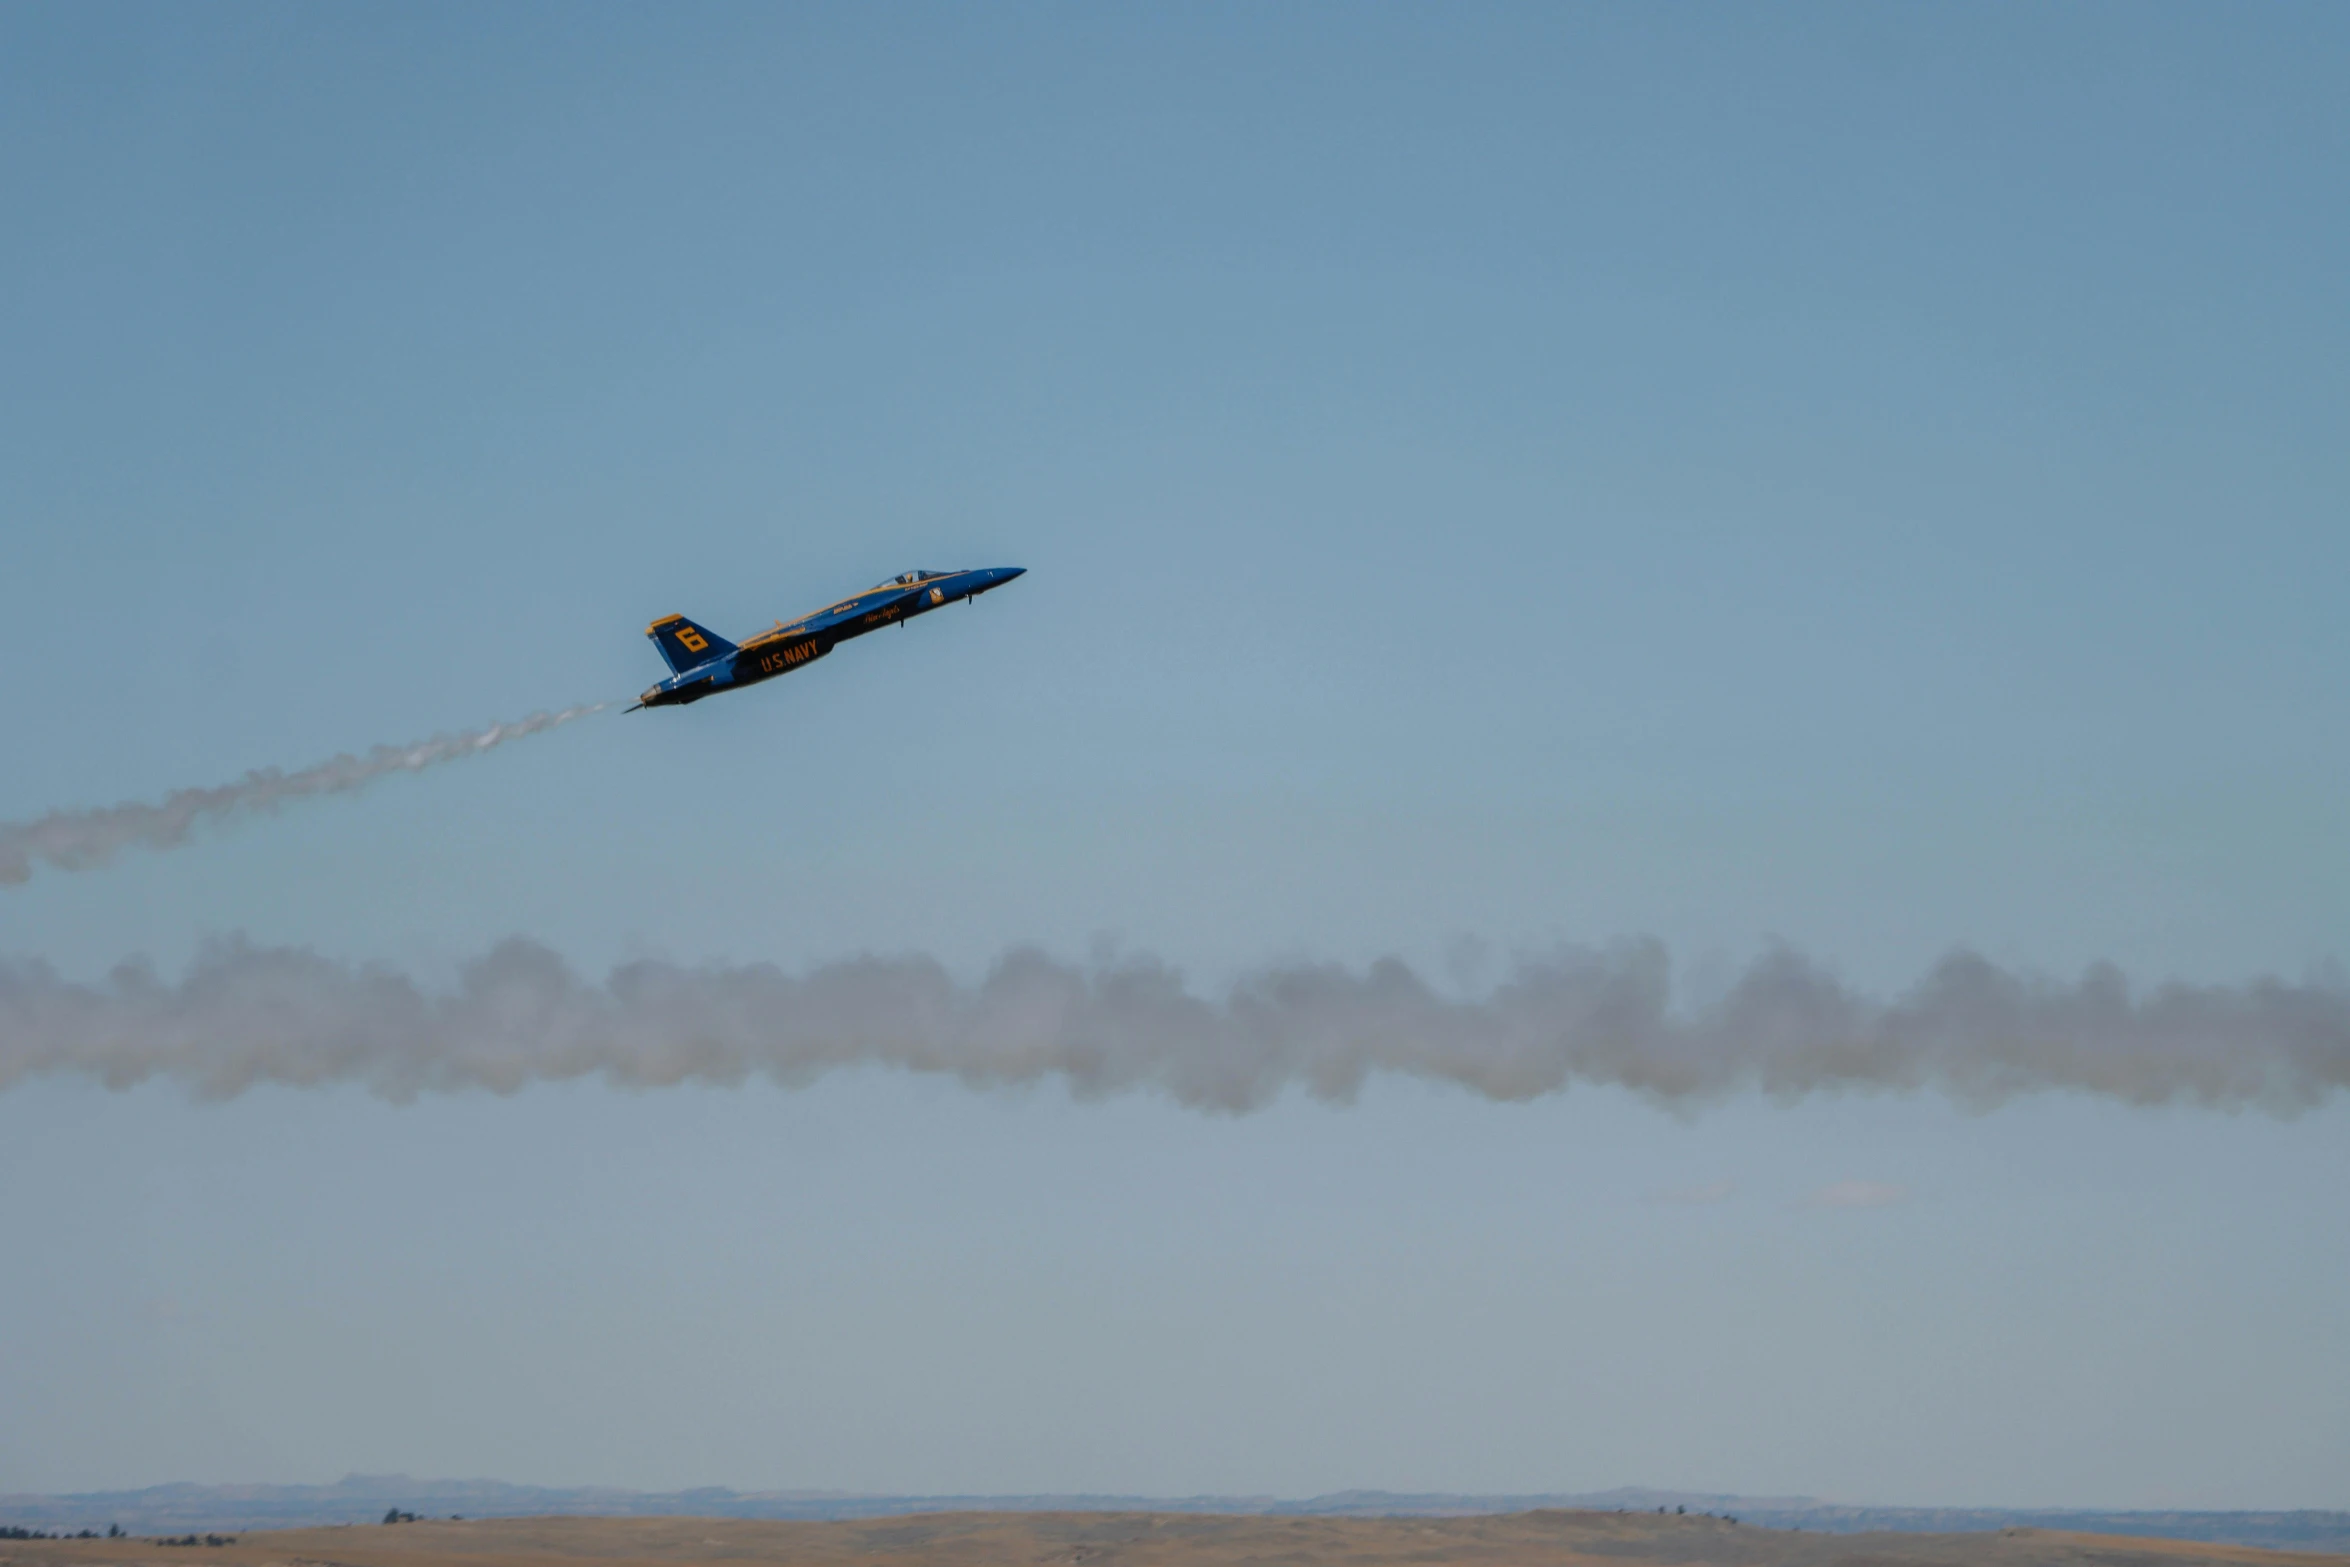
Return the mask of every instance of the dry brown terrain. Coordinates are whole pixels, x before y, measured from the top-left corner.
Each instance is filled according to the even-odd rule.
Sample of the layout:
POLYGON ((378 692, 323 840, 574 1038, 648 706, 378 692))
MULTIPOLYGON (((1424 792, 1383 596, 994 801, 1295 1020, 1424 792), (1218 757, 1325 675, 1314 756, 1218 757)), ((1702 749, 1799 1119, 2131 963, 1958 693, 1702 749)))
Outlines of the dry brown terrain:
POLYGON ((151 1541, 0 1541, 0 1567, 561 1567, 572 1562, 632 1567, 702 1567, 767 1562, 836 1567, 1405 1567, 1457 1563, 1488 1567, 1681 1567, 2167 1567, 2350 1567, 2350 1557, 2276 1552, 2245 1547, 2018 1529, 1992 1533, 1835 1535, 1772 1530, 1709 1518, 1561 1511, 1470 1517, 1333 1518, 1139 1513, 952 1513, 839 1522, 565 1518, 440 1521, 247 1533, 222 1546, 167 1546, 151 1541))

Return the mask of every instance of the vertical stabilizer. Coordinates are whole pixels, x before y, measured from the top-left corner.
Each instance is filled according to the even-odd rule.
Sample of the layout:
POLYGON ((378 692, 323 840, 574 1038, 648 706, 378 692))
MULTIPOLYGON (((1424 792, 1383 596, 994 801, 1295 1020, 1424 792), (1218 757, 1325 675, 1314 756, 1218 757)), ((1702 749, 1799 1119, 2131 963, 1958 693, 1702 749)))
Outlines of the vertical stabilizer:
POLYGON ((736 651, 736 645, 681 615, 672 614, 656 621, 647 627, 646 633, 656 644, 673 673, 680 673, 736 651))

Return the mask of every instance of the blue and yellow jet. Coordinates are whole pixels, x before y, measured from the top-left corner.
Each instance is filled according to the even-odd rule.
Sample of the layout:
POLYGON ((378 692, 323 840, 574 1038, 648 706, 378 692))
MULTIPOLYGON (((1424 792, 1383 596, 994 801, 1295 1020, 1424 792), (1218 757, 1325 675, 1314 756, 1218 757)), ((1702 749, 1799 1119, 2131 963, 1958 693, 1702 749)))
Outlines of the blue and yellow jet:
POLYGON ((781 622, 738 646, 678 614, 654 621, 646 630, 674 673, 643 693, 637 706, 685 705, 711 695, 745 687, 802 666, 827 653, 839 643, 960 600, 972 599, 1023 574, 1025 567, 1001 567, 959 571, 911 571, 788 623, 781 622))

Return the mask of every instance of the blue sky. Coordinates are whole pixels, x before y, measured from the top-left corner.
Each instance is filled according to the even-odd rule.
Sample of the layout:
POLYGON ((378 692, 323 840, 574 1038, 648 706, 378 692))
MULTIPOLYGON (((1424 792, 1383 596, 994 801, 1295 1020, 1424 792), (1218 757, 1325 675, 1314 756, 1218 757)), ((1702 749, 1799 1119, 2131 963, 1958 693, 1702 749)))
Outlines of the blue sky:
MULTIPOLYGON (((2350 664, 2339 613, 2350 475, 2350 24, 2332 7, 1732 8, 238 9, 44 6, 0 17, 1 639, 16 675, 0 820, 106 803, 643 688, 659 669, 638 628, 672 609, 737 633, 913 566, 1027 565, 1019 584, 739 699, 594 722, 93 874, 0 889, 0 950, 86 976, 236 932, 435 975, 515 932, 594 967, 636 954, 809 965, 860 951, 928 951, 972 975, 1013 944, 1154 951, 1209 987, 1268 959, 1403 957, 1467 984, 1509 952, 1654 934, 1696 985, 1780 940, 1885 993, 1958 944, 2056 975, 2111 958, 2140 980, 2303 976, 2350 951, 2350 664)), ((0 1490, 405 1470, 539 1480, 947 1489, 1722 1486, 1893 1501, 2350 1506, 2350 1249, 2340 1245, 2350 1121, 2338 1103, 2291 1121, 2042 1101, 1975 1117, 1929 1099, 1726 1105, 1682 1120, 1600 1091, 1510 1108, 1389 1084, 1351 1112, 1293 1103, 1241 1120, 869 1077, 794 1094, 553 1090, 391 1107, 338 1091, 211 1104, 47 1082, 0 1096, 0 1237, 54 1265, 0 1300, 0 1490), (1906 1194, 1875 1209, 1806 1203, 1853 1180, 1906 1194)))

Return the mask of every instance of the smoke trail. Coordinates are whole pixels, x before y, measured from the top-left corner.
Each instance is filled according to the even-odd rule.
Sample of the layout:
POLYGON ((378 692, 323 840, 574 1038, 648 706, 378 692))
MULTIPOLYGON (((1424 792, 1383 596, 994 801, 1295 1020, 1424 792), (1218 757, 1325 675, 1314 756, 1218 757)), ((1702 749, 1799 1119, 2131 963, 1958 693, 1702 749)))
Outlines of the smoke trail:
POLYGON ((210 948, 175 985, 134 963, 95 986, 66 982, 42 964, 0 963, 0 1091, 37 1074, 83 1075, 119 1088, 160 1076, 214 1098, 262 1085, 362 1084, 392 1100, 466 1088, 508 1093, 538 1081, 591 1077, 627 1087, 741 1083, 756 1076, 798 1087, 837 1069, 870 1064, 1000 1086, 1057 1079, 1082 1098, 1151 1089, 1197 1109, 1246 1112, 1295 1086, 1322 1100, 1348 1101, 1374 1072, 1446 1081, 1495 1100, 1523 1100, 1584 1084, 1623 1087, 1663 1103, 1690 1104, 1745 1090, 1788 1100, 1819 1092, 1939 1090, 1972 1107, 2059 1089, 2132 1103, 2261 1108, 2290 1115, 2350 1086, 2350 990, 2341 981, 2162 987, 2137 995, 2110 965, 2067 983, 2017 974, 1962 951, 1890 1003, 1860 995, 1792 952, 1763 957, 1719 1000, 1694 1010, 1674 1006, 1665 950, 1646 940, 1523 960, 1485 1000, 1448 1000, 1392 959, 1360 972, 1311 964, 1264 968, 1217 1000, 1194 994, 1174 971, 1149 959, 1079 968, 1028 950, 1007 955, 977 986, 960 985, 929 958, 859 958, 793 976, 773 967, 629 963, 600 984, 580 979, 547 949, 517 938, 468 965, 451 991, 430 992, 394 971, 346 966, 300 950, 229 943, 210 948))
POLYGON ((0 824, 0 884, 23 883, 38 861, 67 871, 100 868, 131 844, 168 849, 185 841, 196 824, 273 811, 291 800, 356 790, 390 773, 414 771, 486 751, 508 741, 539 733, 605 709, 610 703, 595 703, 531 716, 475 732, 440 736, 406 746, 377 746, 361 756, 344 755, 293 773, 261 768, 226 786, 177 790, 158 804, 129 803, 101 809, 57 812, 28 822, 0 824))

